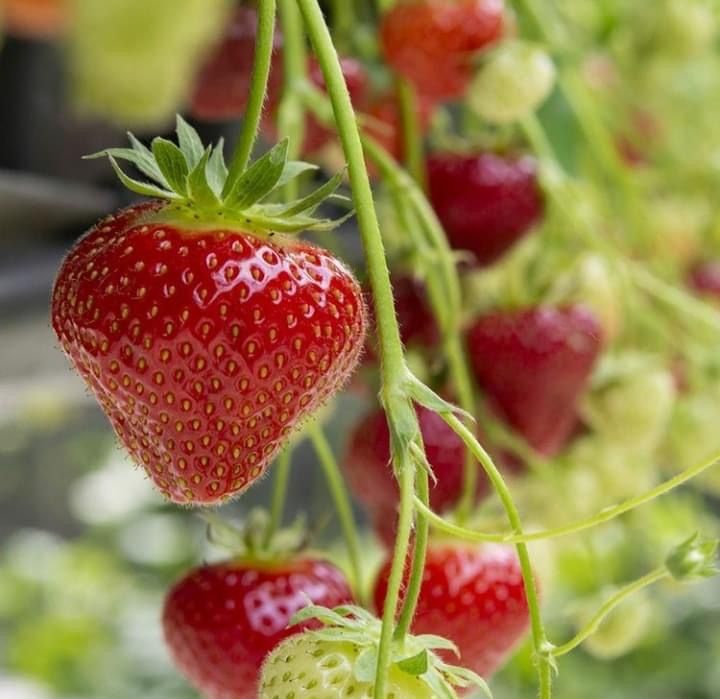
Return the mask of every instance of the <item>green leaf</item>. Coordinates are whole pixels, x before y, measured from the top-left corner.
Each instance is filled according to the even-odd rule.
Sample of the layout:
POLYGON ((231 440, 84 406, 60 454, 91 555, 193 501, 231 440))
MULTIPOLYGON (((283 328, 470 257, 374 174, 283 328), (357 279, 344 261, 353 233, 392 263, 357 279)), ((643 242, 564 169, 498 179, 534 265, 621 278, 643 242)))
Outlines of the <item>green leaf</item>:
POLYGON ((397 661, 396 664, 401 670, 407 674, 417 677, 427 672, 429 664, 428 661, 428 653, 426 649, 424 649, 414 656, 397 661))
POLYGON ((301 161, 287 161, 282 173, 276 185, 276 188, 282 187, 290 181, 302 174, 309 171, 315 171, 319 169, 318 165, 301 161))
POLYGON ((148 183, 141 182, 131 178, 124 173, 113 156, 109 155, 109 159, 112 166, 123 185, 130 190, 137 193, 145 196, 156 197, 165 199, 176 200, 182 199, 182 197, 174 192, 169 191, 148 183))
POLYGON ((280 211, 280 215, 290 216, 296 214, 307 212, 311 213, 339 187, 343 179, 343 173, 338 173, 323 185, 307 196, 294 202, 290 202, 284 209, 280 211))
POLYGON ((457 699, 457 694, 442 674, 432 668, 422 676, 422 680, 431 688, 433 695, 436 699, 457 699))
POLYGON ((213 150, 208 162, 207 173, 207 177, 208 183, 218 198, 221 198, 223 189, 228 176, 228 171, 224 157, 224 140, 222 137, 213 150))
POLYGON ((288 141, 286 139, 275 146, 256 161, 235 181, 225 199, 225 203, 229 208, 244 209, 258 202, 270 193, 277 185, 281 176, 287 160, 288 141))
POLYGON ((176 131, 178 139, 178 144, 187 162, 190 169, 194 169, 203 156, 205 150, 202 142, 196 130, 192 127, 178 114, 176 119, 177 123, 176 131))
POLYGON ((441 662, 436 662, 437 669, 445 675, 451 683, 457 686, 466 687, 473 685, 481 690, 489 699, 493 699, 492 693, 488 684, 481 676, 469 669, 458 666, 447 665, 441 662))
POLYGON ((152 145, 152 151, 156 162, 160 170, 169 184, 172 190, 184 196, 187 196, 187 180, 189 172, 188 164, 181 150, 173 143, 168 140, 158 137, 153 140, 152 145))
POLYGON ((220 205, 220 202, 213 190, 209 185, 206 171, 212 148, 208 147, 200 160, 187 178, 188 195, 190 199, 200 207, 216 207, 220 205))
POLYGON ((455 643, 446 638, 436 635, 428 634, 424 634, 415 637, 415 640, 421 643, 428 649, 438 649, 449 650, 459 657, 459 651, 455 643))
POLYGON ((163 186, 169 188, 169 184, 162 174, 150 149, 146 146, 130 132, 127 133, 133 150, 140 156, 143 164, 138 166, 146 175, 157 181, 163 186))
POLYGON ((374 681, 377 670, 378 650, 375 645, 371 645, 362 650, 354 664, 353 671, 353 675, 358 682, 371 683, 374 681))
POLYGON ((111 156, 117 160, 120 159, 130 162, 141 172, 164 187, 171 188, 160 171, 151 153, 148 158, 142 153, 130 148, 110 148, 99 152, 84 156, 83 159, 96 159, 111 156))

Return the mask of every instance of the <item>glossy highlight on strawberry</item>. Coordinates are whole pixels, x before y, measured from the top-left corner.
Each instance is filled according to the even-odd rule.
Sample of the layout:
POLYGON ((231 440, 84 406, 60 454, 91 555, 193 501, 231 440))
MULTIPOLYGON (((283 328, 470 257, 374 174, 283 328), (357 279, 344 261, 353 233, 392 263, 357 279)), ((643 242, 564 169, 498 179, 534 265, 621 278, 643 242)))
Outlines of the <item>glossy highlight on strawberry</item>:
POLYGON ((235 561, 205 566, 192 571, 176 584, 166 598, 163 615, 163 625, 165 638, 175 663, 192 684, 209 699, 253 699, 257 697, 259 672, 266 656, 284 639, 316 625, 311 622, 289 627, 293 615, 310 603, 331 607, 352 603, 352 593, 342 573, 328 562, 303 557, 298 559, 260 564, 252 562, 235 561))
POLYGON ((522 155, 502 155, 489 152, 472 154, 437 153, 428 158, 428 179, 430 199, 453 248, 470 252, 479 265, 488 265, 497 260, 536 224, 541 220, 544 207, 542 195, 537 180, 537 166, 534 158, 522 155))

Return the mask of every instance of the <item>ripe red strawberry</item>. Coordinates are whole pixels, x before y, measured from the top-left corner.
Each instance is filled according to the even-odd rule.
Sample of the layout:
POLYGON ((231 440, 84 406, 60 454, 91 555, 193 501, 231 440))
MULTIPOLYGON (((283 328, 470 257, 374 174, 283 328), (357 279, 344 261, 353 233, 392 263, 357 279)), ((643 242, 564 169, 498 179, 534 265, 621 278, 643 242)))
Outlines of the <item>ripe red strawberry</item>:
MULTIPOLYGON (((246 108, 251 82, 258 20, 256 8, 241 5, 237 7, 227 25, 226 32, 212 54, 208 58, 198 73, 193 94, 190 99, 189 110, 192 115, 202 120, 232 120, 243 114, 246 108)), ((282 35, 276 29, 268 90, 268 100, 275 103, 279 97, 283 79, 281 55, 282 35)))
MULTIPOLYGON (((394 539, 394 524, 399 496, 398 486, 390 464, 390 440, 386 417, 380 408, 368 414, 356 427, 351 437, 344 464, 349 484, 356 498, 365 506, 382 539, 388 541, 394 539)), ((416 410, 428 460, 436 477, 436 482, 430 481, 430 504, 434 511, 441 512, 455 505, 462 492, 465 451, 463 443, 439 415, 421 406, 417 406, 416 410)), ((478 483, 477 495, 479 499, 487 493, 488 483, 482 475, 478 483)))
MULTIPOLYGON (((272 229, 327 228, 331 222, 314 219, 302 210, 310 201, 291 203, 292 216, 257 202, 281 184, 287 146, 285 141, 256 162, 226 195, 221 195, 220 157, 207 153, 176 183, 177 191, 153 189, 169 201, 155 201, 123 211, 100 222, 71 249, 57 277, 52 298, 52 323, 63 348, 96 396, 126 448, 166 497, 178 503, 199 504, 219 503, 242 491, 261 476, 292 430, 343 385, 356 363, 363 345, 366 321, 361 289, 349 271, 328 252, 285 235, 274 235, 272 229), (192 186, 203 193, 210 205, 186 195, 192 186), (217 195, 208 183, 217 183, 217 195)), ((179 131, 186 154, 178 149, 173 172, 161 156, 155 162, 137 141, 135 151, 115 149, 108 154, 134 159, 152 172, 147 160, 170 180, 180 167, 180 157, 192 160, 198 148, 188 146, 188 127, 182 122, 179 131)), ((328 193, 340 179, 339 175, 311 198, 328 193)), ((156 139, 153 149, 161 155, 164 142, 156 139)), ((123 176, 136 189, 152 190, 123 176)))
MULTIPOLYGON (((414 634, 438 634, 454 642, 460 652, 460 661, 463 666, 486 678, 500 667, 529 628, 529 616, 524 585, 517 555, 512 547, 496 545, 475 546, 461 543, 436 541, 429 546, 420 595, 412 629, 414 634)), ((377 611, 382 612, 392 560, 388 559, 381 569, 374 590, 374 600, 377 611)), ((450 660, 454 657, 445 650, 439 653, 450 660)))
MULTIPOLYGON (((394 94, 388 94, 376 100, 369 105, 366 111, 369 118, 365 126, 365 131, 398 161, 402 161, 404 157, 404 146, 402 138, 401 116, 397 100, 394 94)), ((418 101, 419 122, 421 133, 425 135, 430 126, 436 105, 433 101, 420 94, 418 101)))
POLYGON ((469 355, 477 380, 499 414, 541 454, 550 456, 559 452, 571 435, 577 423, 576 409, 578 401, 586 386, 602 345, 602 329, 595 316, 585 306, 573 305, 564 307, 538 307, 516 311, 500 311, 480 317, 469 330, 467 339, 469 355))
POLYGON ((507 156, 486 152, 472 155, 439 153, 430 157, 428 163, 428 181, 431 202, 445 229, 450 244, 456 249, 471 252, 480 265, 490 264, 501 256, 541 218, 543 210, 543 199, 538 185, 535 159, 528 156, 507 156))
POLYGON ((352 593, 342 573, 328 562, 311 558, 298 558, 268 563, 235 561, 205 566, 192 571, 175 585, 166 598, 163 615, 163 624, 166 641, 176 665, 192 684, 209 699, 256 699, 260 669, 265 658, 282 640, 318 623, 314 622, 288 627, 295 613, 310 603, 331 607, 352 602, 352 593))
POLYGON ((692 289, 704 296, 717 302, 720 298, 720 262, 716 260, 709 260, 696 265, 691 271, 689 277, 689 283, 692 289))
POLYGON ((463 95, 472 76, 475 53, 499 40, 504 30, 503 0, 418 0, 414 2, 397 3, 382 19, 381 42, 384 54, 390 66, 413 83, 422 94, 435 100, 454 99, 463 95))

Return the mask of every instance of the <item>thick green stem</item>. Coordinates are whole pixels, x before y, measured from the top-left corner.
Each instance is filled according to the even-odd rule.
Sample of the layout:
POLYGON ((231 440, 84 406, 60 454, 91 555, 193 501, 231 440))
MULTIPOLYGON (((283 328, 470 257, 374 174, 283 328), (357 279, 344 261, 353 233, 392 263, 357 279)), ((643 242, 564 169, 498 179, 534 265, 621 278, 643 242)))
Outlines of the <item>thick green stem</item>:
POLYGON ((229 173, 225 187, 225 193, 229 192, 248 164, 257 135, 259 125, 266 93, 271 64, 274 40, 276 5, 276 0, 258 0, 258 17, 257 38, 253 66, 252 79, 248 101, 240 135, 229 168, 229 173))
POLYGON ((657 582, 670 577, 670 573, 664 565, 631 583, 614 594, 604 603, 584 628, 579 631, 574 637, 565 644, 555 647, 552 652, 553 657, 559 657, 568 653, 573 650, 594 633, 595 633, 602 622, 609 614, 625 600, 635 593, 657 582))
POLYGON ((448 522, 427 508, 425 504, 416 499, 417 510, 427 516, 433 526, 449 534, 468 540, 480 542, 511 543, 529 542, 550 539, 578 533, 595 527, 643 505, 669 492, 720 462, 720 454, 716 454, 710 459, 687 469, 643 494, 628 499, 614 506, 605 508, 592 517, 559 527, 520 535, 514 532, 488 534, 474 531, 448 522))
POLYGON ((319 424, 312 422, 307 431, 324 472, 327 482, 337 513, 346 544, 356 591, 363 593, 365 589, 361 560, 360 542, 352 510, 352 506, 341 472, 331 448, 319 424))
MULTIPOLYGON (((283 93, 278 109, 278 125, 280 133, 289 140, 288 147, 288 160, 299 159, 305 137, 305 110, 301 87, 306 78, 307 70, 307 53, 301 18, 295 0, 278 0, 278 10, 283 33, 283 93)), ((297 198, 298 182, 297 178, 287 183, 285 194, 288 201, 297 198)))
POLYGON ((427 178, 417 93, 411 83, 402 78, 396 78, 396 89, 400 110, 403 139, 404 160, 408 171, 420 187, 425 191, 427 184, 427 178))
POLYGON ((390 277, 357 123, 336 50, 317 0, 297 0, 324 76, 343 148, 348 164, 349 175, 373 298, 380 350, 382 377, 382 399, 388 418, 392 441, 393 462, 398 473, 400 489, 400 509, 395 551, 384 609, 374 694, 377 699, 384 699, 391 654, 392 636, 404 565, 408 551, 414 510, 413 497, 415 464, 409 456, 407 448, 420 432, 414 411, 406 395, 406 383, 409 373, 405 363, 395 311, 390 277))
MULTIPOLYGON (((395 631, 395 637, 401 640, 409 631, 415 612, 419 596, 421 591, 426 558, 429 529, 428 518, 418 512, 416 519, 414 551, 410 577, 407 585, 402 608, 395 631)), ((416 496, 419 501, 429 506, 429 478, 426 469, 421 466, 416 469, 416 496)), ((416 455, 418 459, 425 460, 424 451, 417 445, 412 445, 419 451, 416 455)))
MULTIPOLYGON (((533 643, 540 687, 540 699, 550 699, 552 690, 552 666, 549 653, 551 647, 548 641, 542 620, 536 583, 532 569, 528 550, 526 543, 515 543, 523 579, 527 602, 530 615, 533 643)), ((490 457, 468 428, 454 414, 448 413, 441 416, 462 440, 485 470, 502 503, 512 530, 516 536, 523 537, 523 530, 519 513, 509 490, 502 476, 490 457)))
POLYGON ((288 446, 279 456, 274 471, 274 476, 270 516, 270 521, 266 535, 265 544, 268 545, 282 524, 282 519, 286 501, 291 462, 292 449, 288 446))

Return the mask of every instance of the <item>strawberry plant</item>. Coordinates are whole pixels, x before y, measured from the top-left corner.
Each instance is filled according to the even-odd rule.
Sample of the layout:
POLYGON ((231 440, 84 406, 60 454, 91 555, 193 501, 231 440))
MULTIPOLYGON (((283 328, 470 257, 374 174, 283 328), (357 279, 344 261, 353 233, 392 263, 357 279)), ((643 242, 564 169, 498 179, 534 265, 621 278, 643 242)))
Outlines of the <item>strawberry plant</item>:
MULTIPOLYGON (((715 232, 689 172, 681 184, 642 171, 673 157, 673 143, 638 119, 634 61, 653 72, 667 53, 688 55, 689 32, 702 33, 697 16, 672 37, 658 30, 675 5, 651 26, 633 14, 603 17, 535 0, 507 5, 498 0, 383 0, 369 13, 346 1, 332 3, 331 30, 318 0, 262 0, 238 8, 196 77, 189 108, 201 120, 243 119, 229 164, 222 143, 207 146, 182 116, 177 119, 177 143, 161 137, 100 152, 129 190, 150 199, 104 218, 71 248, 59 272, 52 295, 52 323, 60 344, 107 415, 122 445, 169 502, 210 507, 240 496, 270 470, 274 475, 270 517, 248 516, 232 559, 192 570, 167 594, 163 619, 167 642, 178 669, 207 697, 454 697, 474 689, 489 694, 491 678, 515 652, 529 654, 531 691, 546 699, 563 683, 563 658, 582 644, 595 657, 621 657, 642 640, 650 614, 643 611, 653 585, 703 579, 715 573, 717 522, 697 514, 708 536, 673 530, 673 546, 650 524, 660 497, 703 473, 696 487, 712 492, 720 441, 709 435, 718 369, 712 351, 720 333, 715 232), (327 481, 346 547, 344 573, 310 542, 281 529, 292 449, 309 438, 327 481), (323 424, 367 348, 362 374, 352 384, 378 396, 354 428, 340 467, 323 424), (379 573, 369 576, 370 531, 361 533, 351 507, 351 489, 386 549, 379 573), (363 260, 345 259, 338 226, 355 215, 363 260), (593 539, 604 525, 620 532, 605 549, 593 539), (579 152, 562 152, 563 132, 578 133, 579 152), (258 131, 275 143, 252 161, 258 131), (584 54, 611 34, 603 61, 584 54), (617 608, 631 597, 638 612, 618 621, 617 608), (639 129, 642 160, 626 156, 639 129), (354 26, 372 26, 372 42, 354 26), (616 95, 607 85, 624 80, 616 95), (683 434, 702 435, 688 445, 683 434), (325 173, 334 160, 342 171, 325 173)), ((692 167, 713 171, 712 157, 692 167)))

